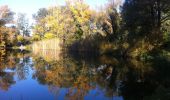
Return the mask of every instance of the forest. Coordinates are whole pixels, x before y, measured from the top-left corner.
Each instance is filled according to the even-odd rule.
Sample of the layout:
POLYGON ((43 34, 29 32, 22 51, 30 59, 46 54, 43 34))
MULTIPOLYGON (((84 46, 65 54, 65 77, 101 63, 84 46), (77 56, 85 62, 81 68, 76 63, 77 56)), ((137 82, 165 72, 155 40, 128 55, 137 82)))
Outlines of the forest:
MULTIPOLYGON (((5 49, 16 48, 22 45, 26 45, 30 46, 32 43, 36 43, 37 41, 45 43, 49 40, 55 38, 59 39, 59 43, 62 50, 71 51, 76 51, 81 53, 82 51, 93 52, 97 53, 101 55, 105 54, 124 57, 139 58, 137 59, 147 60, 152 59, 159 56, 169 56, 170 42, 170 0, 125 0, 123 3, 122 0, 118 0, 115 3, 114 0, 110 0, 105 6, 98 10, 94 10, 89 7, 83 0, 77 0, 73 1, 69 0, 66 0, 66 4, 63 6, 52 6, 48 8, 40 8, 37 13, 33 14, 33 18, 35 21, 35 23, 29 26, 29 22, 24 13, 18 14, 17 19, 14 19, 15 12, 6 5, 0 7, 0 49, 5 49)), ((54 45, 54 40, 49 44, 54 45)), ((1 50, 1 56, 4 52, 1 50)), ((50 47, 50 49, 56 49, 51 47, 50 47)))

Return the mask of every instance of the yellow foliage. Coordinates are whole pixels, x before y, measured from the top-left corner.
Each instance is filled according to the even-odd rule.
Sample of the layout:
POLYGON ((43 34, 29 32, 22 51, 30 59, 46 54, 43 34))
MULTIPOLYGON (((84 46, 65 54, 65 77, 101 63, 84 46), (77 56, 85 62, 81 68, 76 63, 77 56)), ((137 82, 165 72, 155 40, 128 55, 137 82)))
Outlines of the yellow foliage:
POLYGON ((50 39, 55 37, 56 36, 52 33, 47 33, 43 36, 47 39, 50 39))
POLYGON ((18 35, 17 38, 18 41, 20 42, 24 41, 24 39, 22 35, 18 35))

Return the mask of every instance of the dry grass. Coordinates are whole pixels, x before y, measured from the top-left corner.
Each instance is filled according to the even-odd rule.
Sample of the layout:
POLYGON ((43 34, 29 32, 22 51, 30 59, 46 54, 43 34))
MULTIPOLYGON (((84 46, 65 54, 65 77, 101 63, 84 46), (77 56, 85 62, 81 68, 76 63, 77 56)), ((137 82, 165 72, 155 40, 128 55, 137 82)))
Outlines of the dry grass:
POLYGON ((59 60, 60 55, 62 47, 61 46, 62 42, 61 40, 57 38, 52 38, 54 39, 44 40, 36 42, 33 43, 32 48, 33 54, 40 56, 44 58, 48 61, 55 60, 59 60))

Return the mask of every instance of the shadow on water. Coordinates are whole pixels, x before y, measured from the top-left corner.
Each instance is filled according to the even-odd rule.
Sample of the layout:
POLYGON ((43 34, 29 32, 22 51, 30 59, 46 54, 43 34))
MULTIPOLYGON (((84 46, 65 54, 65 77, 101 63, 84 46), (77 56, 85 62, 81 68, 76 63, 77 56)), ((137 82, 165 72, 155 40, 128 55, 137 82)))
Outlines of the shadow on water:
POLYGON ((77 56, 76 52, 71 54, 63 53, 58 54, 56 51, 50 51, 50 54, 47 50, 42 52, 46 54, 41 54, 41 50, 38 55, 27 51, 12 51, 14 50, 6 52, 2 59, 0 63, 0 98, 5 99, 21 99, 21 97, 16 94, 17 92, 22 94, 22 99, 60 99, 79 100, 83 99, 90 100, 88 99, 95 100, 93 99, 102 100, 151 100, 170 100, 170 60, 162 58, 156 59, 152 61, 146 62, 142 62, 132 59, 126 59, 110 57, 104 55, 100 56, 98 54, 86 52, 79 53, 77 56), (28 87, 20 86, 21 82, 23 82, 22 86, 24 85, 28 87), (47 88, 48 91, 43 90, 43 88, 47 88), (38 92, 43 93, 38 95, 38 92), (21 88, 19 89, 13 89, 15 88, 21 88), (6 93, 9 96, 5 96, 6 93), (45 93, 47 95, 41 95, 45 93), (36 87, 33 88, 34 84, 36 87), (23 92, 20 90, 24 90, 23 92))

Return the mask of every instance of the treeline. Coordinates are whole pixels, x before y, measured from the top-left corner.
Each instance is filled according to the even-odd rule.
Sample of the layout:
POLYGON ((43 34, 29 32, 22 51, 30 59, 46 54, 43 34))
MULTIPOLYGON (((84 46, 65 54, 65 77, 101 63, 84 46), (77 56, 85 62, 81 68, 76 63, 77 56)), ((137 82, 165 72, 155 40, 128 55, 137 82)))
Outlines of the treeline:
POLYGON ((5 6, 0 6, 0 47, 1 49, 14 47, 15 46, 21 46, 19 45, 23 44, 21 45, 28 44, 30 40, 29 37, 30 32, 29 29, 28 21, 26 19, 26 15, 21 13, 17 15, 17 20, 14 19, 14 16, 16 13, 12 11, 11 10, 7 5, 3 5, 5 6))
POLYGON ((34 36, 30 37, 30 28, 28 24, 28 20, 26 19, 25 14, 18 14, 17 20, 14 21, 13 17, 15 13, 10 10, 8 6, 4 6, 0 7, 0 47, 2 48, 7 47, 18 46, 22 44, 28 44, 32 41, 37 41, 45 39, 58 38, 62 40, 63 44, 63 48, 68 48, 68 50, 85 51, 90 51, 98 52, 101 54, 114 54, 122 56, 140 57, 147 58, 151 57, 147 55, 153 55, 158 53, 168 54, 169 50, 170 32, 170 1, 166 0, 126 0, 122 5, 122 0, 115 1, 113 0, 108 0, 108 3, 103 8, 96 10, 91 9, 83 0, 76 0, 74 1, 66 0, 66 4, 63 6, 54 6, 47 9, 42 7, 36 14, 32 15, 35 20, 35 25, 33 25, 33 35, 34 36), (11 26, 7 26, 9 23, 16 24, 11 26))
POLYGON ((14 41, 15 41, 13 37, 14 37, 14 34, 12 34, 16 32, 14 31, 16 31, 14 27, 10 27, 10 28, 5 26, 5 24, 6 24, 12 21, 14 13, 7 7, 9 6, 1 6, 0 9, 0 48, 3 48, 7 46, 5 45, 9 45, 14 41))
POLYGON ((52 38, 57 37, 63 40, 64 46, 72 50, 85 51, 99 51, 101 54, 106 53, 113 53, 118 54, 122 56, 143 57, 145 58, 150 52, 159 50, 158 49, 167 44, 170 39, 170 1, 166 0, 125 0, 124 4, 122 5, 116 2, 116 4, 113 0, 109 0, 107 5, 103 9, 99 10, 93 10, 86 4, 81 0, 80 2, 79 0, 73 2, 67 1, 65 6, 58 6, 52 7, 48 9, 43 8, 38 11, 34 16, 36 23, 34 27, 34 31, 33 40, 39 40, 52 38))
POLYGON ((103 41, 107 48, 107 43, 111 43, 114 39, 114 35, 112 34, 117 34, 120 27, 121 18, 121 14, 115 9, 119 7, 113 3, 109 3, 106 8, 103 8, 103 10, 98 11, 90 9, 90 7, 81 0, 82 1, 78 0, 76 1, 66 1, 66 5, 64 6, 58 6, 52 7, 48 9, 45 8, 39 9, 39 11, 35 14, 33 16, 36 21, 33 32, 34 33, 32 38, 35 42, 36 41, 44 39, 48 39, 56 37, 62 39, 64 45, 62 46, 68 47, 72 50, 85 51, 95 51, 102 47, 98 44, 102 44, 103 41))

